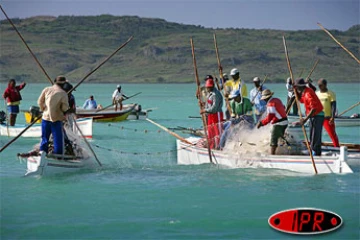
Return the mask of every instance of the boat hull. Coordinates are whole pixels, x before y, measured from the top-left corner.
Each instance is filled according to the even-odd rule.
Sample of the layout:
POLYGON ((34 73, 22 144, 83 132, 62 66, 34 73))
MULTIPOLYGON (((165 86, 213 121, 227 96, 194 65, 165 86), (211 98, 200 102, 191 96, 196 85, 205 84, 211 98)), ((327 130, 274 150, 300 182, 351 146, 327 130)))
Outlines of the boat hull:
MULTIPOLYGON (((237 156, 234 154, 228 154, 221 151, 213 150, 213 163, 221 165, 231 168, 263 168, 282 169, 300 173, 314 174, 314 170, 310 156, 277 155, 268 155, 264 154, 250 155, 243 154, 242 156, 237 156)), ((347 163, 347 153, 346 148, 342 148, 341 154, 332 156, 328 156, 314 157, 315 163, 319 174, 332 173, 351 173, 353 172, 347 163)), ((207 149, 187 144, 177 139, 177 149, 178 153, 177 158, 177 163, 184 165, 194 165, 210 163, 207 149)), ((188 140, 194 142, 194 139, 189 138, 188 140)))
POLYGON ((38 176, 49 175, 67 172, 73 172, 85 167, 88 166, 88 159, 76 159, 58 160, 51 158, 47 157, 45 153, 43 153, 39 156, 31 156, 26 158, 27 166, 27 170, 24 176, 34 176, 34 175, 38 176))
MULTIPOLYGON (((84 118, 80 119, 80 118, 76 120, 77 124, 79 127, 85 138, 92 138, 93 132, 93 119, 91 118, 84 118)), ((27 125, 16 124, 15 126, 6 126, 5 124, 1 124, 0 127, 0 135, 3 136, 15 137, 27 127, 27 125)), ((41 137, 41 124, 34 124, 33 126, 29 128, 26 132, 22 134, 22 137, 41 137)), ((74 132, 80 135, 80 133, 78 133, 76 127, 74 131, 74 132)))
POLYGON ((91 117, 93 118, 95 122, 118 122, 126 120, 131 113, 135 107, 135 104, 134 104, 126 108, 121 111, 115 111, 111 109, 107 109, 103 111, 94 110, 78 109, 76 110, 76 114, 78 118, 91 117))

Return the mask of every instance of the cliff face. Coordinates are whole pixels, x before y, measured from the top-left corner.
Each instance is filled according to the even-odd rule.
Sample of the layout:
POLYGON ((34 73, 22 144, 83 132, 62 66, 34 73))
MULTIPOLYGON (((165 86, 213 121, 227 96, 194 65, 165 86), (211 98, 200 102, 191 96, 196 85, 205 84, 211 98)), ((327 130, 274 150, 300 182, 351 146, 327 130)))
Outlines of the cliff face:
MULTIPOLYGON (((260 30, 246 29, 209 29, 199 26, 171 23, 161 19, 153 19, 128 16, 117 17, 108 15, 79 17, 69 16, 52 17, 44 16, 13 20, 35 54, 48 72, 52 77, 63 74, 74 80, 80 79, 120 45, 130 36, 134 34, 134 40, 91 77, 89 81, 109 82, 121 80, 123 82, 194 82, 191 53, 189 38, 194 37, 197 59, 200 77, 217 72, 217 64, 213 41, 213 31, 217 33, 218 44, 223 67, 225 72, 229 72, 231 68, 238 67, 244 80, 249 80, 256 76, 262 77, 266 74, 270 75, 269 81, 284 81, 288 75, 282 42, 282 34, 286 36, 291 60, 295 77, 303 71, 304 78, 310 70, 314 61, 319 58, 320 62, 313 75, 314 79, 322 77, 326 78, 330 81, 343 82, 358 81, 359 75, 358 64, 352 59, 321 30, 301 31, 260 30)), ((10 78, 36 82, 44 82, 44 76, 8 22, 3 19, 0 26, 1 39, 0 44, 0 81, 6 81, 10 78)), ((356 25, 343 32, 335 30, 331 32, 351 51, 359 57, 360 26, 356 25)))

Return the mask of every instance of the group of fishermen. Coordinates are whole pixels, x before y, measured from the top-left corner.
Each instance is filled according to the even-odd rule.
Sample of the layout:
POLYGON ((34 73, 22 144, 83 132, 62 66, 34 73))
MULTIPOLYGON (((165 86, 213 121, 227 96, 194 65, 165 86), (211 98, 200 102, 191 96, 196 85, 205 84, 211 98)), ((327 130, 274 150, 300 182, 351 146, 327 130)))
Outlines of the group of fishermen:
POLYGON ((261 83, 261 79, 258 77, 253 78, 254 87, 250 91, 250 98, 248 98, 247 87, 245 83, 240 77, 240 71, 235 68, 230 71, 231 80, 225 73, 220 81, 224 84, 215 87, 214 79, 211 75, 207 75, 204 80, 207 93, 204 107, 199 114, 206 114, 207 118, 208 144, 211 149, 220 149, 224 148, 227 138, 232 127, 241 122, 246 123, 251 126, 256 126, 258 129, 268 124, 272 125, 270 140, 270 153, 275 155, 278 144, 278 139, 284 138, 285 132, 288 126, 288 113, 293 106, 293 114, 298 115, 297 103, 294 103, 296 93, 301 104, 304 104, 306 116, 300 119, 300 126, 309 121, 310 133, 310 144, 313 155, 321 156, 322 134, 322 128, 325 127, 335 147, 339 147, 339 141, 336 133, 334 120, 336 113, 336 98, 335 93, 327 89, 327 81, 324 79, 319 79, 318 83, 319 91, 316 91, 316 87, 310 81, 306 81, 302 78, 295 79, 293 86, 291 78, 287 78, 288 99, 286 107, 279 98, 273 97, 274 93, 261 83), (224 97, 227 107, 224 120, 223 107, 224 97))
MULTIPOLYGON (((40 151, 49 152, 49 143, 50 137, 52 134, 53 149, 52 154, 64 154, 64 148, 67 137, 64 131, 63 124, 67 114, 75 113, 76 109, 75 96, 71 93, 69 93, 73 87, 69 81, 63 76, 59 76, 55 78, 53 85, 42 90, 37 102, 42 114, 41 128, 42 132, 40 147, 40 151)), ((9 126, 15 126, 17 115, 19 112, 19 106, 22 99, 20 92, 27 84, 23 83, 17 86, 15 79, 9 79, 8 86, 4 91, 3 96, 7 104, 7 110, 9 113, 9 126)), ((122 107, 122 100, 129 98, 123 94, 121 90, 121 86, 117 84, 117 88, 112 95, 112 101, 115 106, 115 112, 119 103, 121 111, 122 107)), ((97 109, 98 106, 92 95, 90 98, 86 100, 83 107, 86 109, 97 109)))

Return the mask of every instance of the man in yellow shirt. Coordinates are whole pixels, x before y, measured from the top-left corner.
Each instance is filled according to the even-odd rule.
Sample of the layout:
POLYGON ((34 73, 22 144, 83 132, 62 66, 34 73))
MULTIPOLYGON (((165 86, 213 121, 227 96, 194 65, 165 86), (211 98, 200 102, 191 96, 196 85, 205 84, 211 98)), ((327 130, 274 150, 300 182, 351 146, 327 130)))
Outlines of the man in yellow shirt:
POLYGON ((335 130, 335 125, 334 120, 336 112, 336 97, 335 93, 327 89, 327 82, 326 80, 322 78, 323 79, 319 79, 318 84, 320 90, 316 92, 316 94, 320 100, 323 106, 325 117, 323 124, 323 126, 326 130, 333 143, 334 147, 340 147, 338 137, 335 130))
POLYGON ((225 88, 226 97, 234 90, 240 90, 240 93, 242 97, 247 97, 248 95, 247 91, 247 87, 245 83, 241 80, 238 69, 235 68, 231 70, 230 75, 232 78, 232 80, 230 80, 226 81, 224 88, 225 88))

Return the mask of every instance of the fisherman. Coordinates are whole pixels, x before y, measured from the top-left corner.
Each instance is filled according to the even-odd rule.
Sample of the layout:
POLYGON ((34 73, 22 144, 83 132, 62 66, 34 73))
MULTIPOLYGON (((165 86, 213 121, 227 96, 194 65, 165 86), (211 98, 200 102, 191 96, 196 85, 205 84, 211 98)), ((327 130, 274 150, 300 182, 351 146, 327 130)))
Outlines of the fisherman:
POLYGON ((44 89, 39 97, 38 102, 41 111, 43 111, 42 122, 42 140, 40 146, 40 151, 48 153, 49 140, 51 133, 53 137, 53 146, 54 144, 53 154, 63 154, 64 150, 64 146, 63 121, 65 117, 64 115, 69 109, 68 97, 66 92, 63 89, 66 79, 64 76, 59 76, 54 80, 55 84, 52 86, 44 89))
POLYGON ((336 97, 335 93, 327 88, 327 80, 322 78, 318 80, 318 86, 320 90, 316 92, 316 94, 320 100, 324 109, 324 117, 325 115, 323 126, 326 130, 333 143, 334 147, 340 147, 338 136, 337 136, 335 128, 335 124, 334 119, 336 115, 336 97))
POLYGON ((239 89, 234 89, 229 96, 229 100, 231 100, 230 104, 232 112, 232 118, 228 121, 227 121, 223 124, 223 128, 224 132, 221 136, 220 143, 220 148, 224 148, 227 139, 230 132, 231 126, 233 126, 243 121, 245 121, 248 125, 252 127, 254 123, 252 108, 252 105, 249 99, 241 96, 240 91, 239 89))
MULTIPOLYGON (((68 93, 69 110, 66 112, 71 113, 76 113, 76 104, 74 95, 71 92, 69 95, 68 93)), ((63 86, 63 89, 66 93, 70 91, 73 87, 67 79, 63 86)), ((72 90, 75 91, 77 90, 72 90)))
POLYGON ((232 78, 232 80, 228 80, 225 84, 226 95, 228 96, 231 92, 233 90, 239 89, 242 97, 247 97, 248 95, 247 91, 247 87, 245 83, 241 80, 239 70, 235 68, 231 70, 230 75, 232 78))
POLYGON ((284 106, 282 102, 279 98, 274 98, 272 97, 274 93, 267 89, 262 92, 261 100, 264 100, 267 104, 266 113, 267 111, 267 117, 257 123, 257 129, 270 123, 272 124, 271 136, 270 140, 271 154, 275 156, 279 138, 284 138, 285 131, 288 125, 288 121, 286 112, 284 106))
POLYGON ((128 97, 124 94, 123 94, 121 89, 121 85, 117 85, 117 89, 114 92, 112 96, 112 102, 115 106, 115 111, 117 111, 118 103, 120 106, 120 111, 122 110, 123 106, 122 101, 125 99, 123 98, 128 99, 128 97))
POLYGON ((94 99, 94 96, 92 95, 90 95, 89 99, 87 99, 83 105, 83 108, 86 109, 97 109, 97 103, 94 99))
POLYGON ((298 108, 296 103, 294 103, 295 98, 293 84, 292 86, 292 81, 290 77, 288 77, 287 80, 286 86, 288 93, 287 100, 286 111, 287 113, 291 112, 289 110, 291 107, 292 106, 293 115, 298 115, 298 108))
POLYGON ((260 84, 261 82, 260 78, 259 77, 255 77, 253 80, 255 87, 250 91, 250 95, 251 103, 255 108, 255 117, 256 123, 259 121, 262 115, 266 110, 266 102, 263 100, 261 100, 263 90, 267 89, 264 85, 260 84))
POLYGON ((313 154, 317 156, 321 156, 322 135, 322 131, 324 119, 323 107, 321 102, 314 91, 309 87, 307 87, 306 83, 303 78, 298 78, 295 82, 294 87, 298 94, 300 102, 304 104, 306 112, 306 117, 300 119, 300 124, 303 125, 310 119, 310 143, 313 154))
POLYGON ((205 86, 207 90, 208 94, 207 93, 207 98, 204 109, 200 111, 200 114, 207 114, 207 123, 208 131, 209 145, 211 149, 219 149, 220 136, 222 127, 221 128, 221 123, 223 119, 223 111, 222 113, 223 99, 222 94, 215 88, 213 79, 210 78, 206 80, 205 86))
POLYGON ((19 112, 19 108, 20 102, 22 99, 20 92, 26 85, 26 83, 25 82, 17 86, 16 87, 16 82, 14 79, 10 79, 8 83, 8 87, 5 90, 3 94, 3 98, 7 101, 7 107, 9 114, 9 124, 10 126, 14 126, 16 122, 17 115, 19 112))

